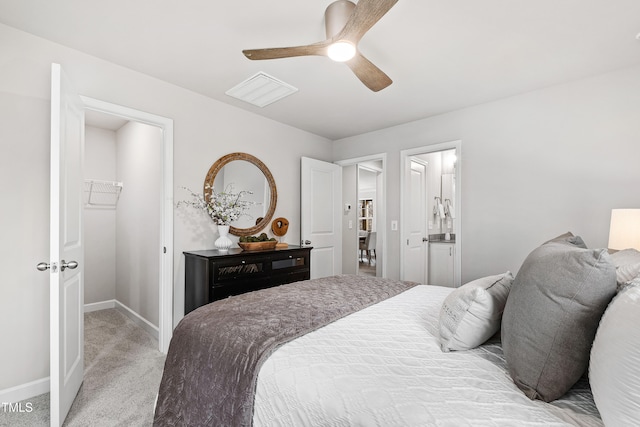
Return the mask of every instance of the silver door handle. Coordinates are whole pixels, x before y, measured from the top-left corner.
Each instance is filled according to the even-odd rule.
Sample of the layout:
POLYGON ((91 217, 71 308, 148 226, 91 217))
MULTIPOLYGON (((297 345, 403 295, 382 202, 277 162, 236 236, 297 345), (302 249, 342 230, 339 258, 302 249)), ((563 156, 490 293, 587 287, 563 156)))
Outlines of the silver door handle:
POLYGON ((423 237, 422 240, 423 242, 427 242, 430 240, 426 237, 423 237))
POLYGON ((67 268, 71 269, 75 269, 78 267, 78 263, 75 261, 69 261, 68 263, 64 260, 62 260, 61 263, 61 268, 60 266, 61 271, 63 271, 67 268))
POLYGON ((303 240, 302 242, 301 240, 302 246, 306 245, 310 245, 311 243, 311 241, 309 240, 303 240))
POLYGON ((37 264, 36 268, 40 271, 45 271, 49 269, 51 269, 52 273, 56 273, 57 271, 57 264, 55 263, 50 264, 45 262, 40 262, 42 263, 37 264))

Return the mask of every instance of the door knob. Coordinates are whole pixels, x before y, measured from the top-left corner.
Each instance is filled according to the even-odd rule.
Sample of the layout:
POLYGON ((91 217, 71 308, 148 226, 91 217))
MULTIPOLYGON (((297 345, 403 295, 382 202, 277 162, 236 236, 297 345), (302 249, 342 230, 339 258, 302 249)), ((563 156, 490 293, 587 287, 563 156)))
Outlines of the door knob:
POLYGON ((49 269, 54 273, 57 272, 57 264, 55 263, 50 264, 45 262, 40 262, 42 263, 37 264, 36 268, 40 271, 45 271, 49 269))
POLYGON ((311 244, 311 241, 309 240, 304 240, 302 241, 301 242, 302 246, 309 245, 311 244))
POLYGON ((78 267, 78 263, 75 261, 69 261, 68 263, 64 260, 62 260, 61 263, 61 268, 60 266, 61 271, 63 271, 67 268, 71 269, 75 269, 78 267))
POLYGON ((427 237, 423 237, 422 240, 424 242, 428 242, 429 241, 427 237))

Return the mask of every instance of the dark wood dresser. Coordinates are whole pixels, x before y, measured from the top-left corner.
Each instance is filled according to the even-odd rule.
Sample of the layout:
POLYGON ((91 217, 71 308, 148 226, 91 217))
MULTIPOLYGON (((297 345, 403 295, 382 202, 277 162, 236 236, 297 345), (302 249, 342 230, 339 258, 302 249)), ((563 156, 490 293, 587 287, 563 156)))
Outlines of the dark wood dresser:
POLYGON ((290 246, 286 248, 262 251, 244 251, 239 248, 229 249, 227 253, 222 253, 217 250, 208 250, 184 252, 185 258, 185 300, 184 315, 201 306, 217 300, 255 290, 267 288, 297 281, 310 279, 310 255, 311 247, 290 246))

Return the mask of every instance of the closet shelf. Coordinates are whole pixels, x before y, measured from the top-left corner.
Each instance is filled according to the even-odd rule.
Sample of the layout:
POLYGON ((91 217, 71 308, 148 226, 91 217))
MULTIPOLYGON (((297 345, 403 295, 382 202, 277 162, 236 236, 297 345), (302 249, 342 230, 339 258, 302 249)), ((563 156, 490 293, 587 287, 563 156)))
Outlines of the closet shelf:
POLYGON ((85 206, 88 207, 115 208, 123 188, 123 183, 121 182, 94 180, 84 180, 84 198, 85 206))

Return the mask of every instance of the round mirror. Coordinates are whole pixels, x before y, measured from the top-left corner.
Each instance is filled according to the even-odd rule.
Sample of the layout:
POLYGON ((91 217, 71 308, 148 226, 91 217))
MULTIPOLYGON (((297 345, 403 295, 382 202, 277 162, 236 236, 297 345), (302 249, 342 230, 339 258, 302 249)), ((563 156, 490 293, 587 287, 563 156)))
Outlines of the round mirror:
POLYGON ((242 199, 254 202, 245 215, 230 224, 230 233, 237 236, 245 236, 255 234, 268 226, 275 211, 277 199, 277 193, 274 179, 266 165, 254 156, 244 153, 232 153, 222 157, 213 164, 207 174, 204 182, 205 196, 209 186, 219 191, 230 191, 236 193, 242 191, 249 191, 253 193, 246 195, 242 199))

